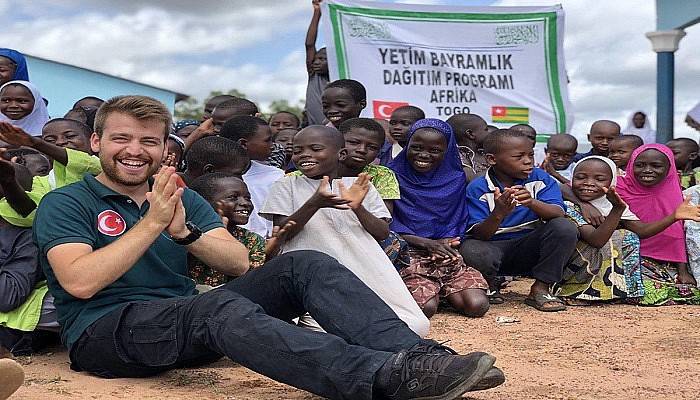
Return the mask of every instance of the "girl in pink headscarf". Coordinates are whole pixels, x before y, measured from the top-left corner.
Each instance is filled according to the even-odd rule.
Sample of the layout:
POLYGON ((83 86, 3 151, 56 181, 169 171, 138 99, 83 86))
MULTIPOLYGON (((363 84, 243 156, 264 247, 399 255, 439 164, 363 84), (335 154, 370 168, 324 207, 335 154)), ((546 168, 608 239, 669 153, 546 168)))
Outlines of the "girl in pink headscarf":
MULTIPOLYGON (((648 144, 638 148, 634 151, 626 168, 626 175, 618 181, 617 191, 633 213, 643 222, 651 222, 672 214, 684 201, 672 152, 667 146, 658 144, 648 144)), ((678 302, 700 304, 700 292, 693 277, 688 271, 683 222, 677 221, 661 232, 649 238, 642 239, 640 251, 645 294, 641 303, 647 305, 674 304, 678 302)))

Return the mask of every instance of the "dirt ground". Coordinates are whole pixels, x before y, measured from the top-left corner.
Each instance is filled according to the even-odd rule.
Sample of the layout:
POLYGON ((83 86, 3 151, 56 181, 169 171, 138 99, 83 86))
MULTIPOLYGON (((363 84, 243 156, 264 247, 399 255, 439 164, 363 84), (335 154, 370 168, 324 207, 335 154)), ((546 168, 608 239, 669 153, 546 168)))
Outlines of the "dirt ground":
MULTIPOLYGON (((700 307, 684 306, 649 308, 621 305, 570 308, 566 313, 544 314, 522 304, 529 281, 517 281, 505 291, 506 304, 493 307, 483 319, 468 319, 452 313, 441 313, 434 317, 431 337, 438 340, 451 340, 449 345, 460 352, 484 350, 497 356, 497 365, 503 369, 508 381, 498 389, 472 394, 465 398, 514 400, 537 399, 626 399, 641 398, 700 399, 700 307), (496 322, 498 316, 518 318, 519 322, 509 323, 496 322)), ((70 371, 67 352, 54 348, 54 352, 22 359, 27 376, 25 384, 12 399, 302 399, 316 399, 314 395, 272 381, 227 360, 220 361, 206 368, 173 371, 153 378, 105 380, 70 371)))

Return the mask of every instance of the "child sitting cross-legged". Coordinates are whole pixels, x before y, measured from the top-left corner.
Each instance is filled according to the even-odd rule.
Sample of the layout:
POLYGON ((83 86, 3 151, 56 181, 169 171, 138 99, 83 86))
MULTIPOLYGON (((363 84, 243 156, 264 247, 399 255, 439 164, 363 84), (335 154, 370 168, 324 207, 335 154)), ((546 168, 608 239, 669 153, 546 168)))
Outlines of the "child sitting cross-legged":
POLYGON ((294 138, 292 159, 303 176, 287 176, 273 184, 260 215, 273 220, 275 226, 284 226, 289 220, 297 223, 290 228, 285 242, 282 246, 282 253, 303 249, 323 252, 335 258, 350 270, 371 289, 418 335, 424 336, 428 333, 429 322, 413 299, 390 261, 377 242, 385 239, 389 233, 388 221, 391 216, 376 190, 370 182, 368 174, 362 173, 356 178, 348 177, 340 178, 338 172, 339 163, 347 157, 343 135, 334 128, 315 125, 301 130, 294 138))
MULTIPOLYGON (((281 242, 287 229, 295 224, 291 222, 283 229, 277 229, 273 232, 273 236, 266 242, 263 237, 242 227, 246 224, 254 208, 248 188, 239 175, 218 172, 203 175, 193 181, 190 188, 207 200, 221 217, 228 231, 248 249, 249 259, 251 269, 262 267, 266 260, 271 258, 278 253, 281 242)), ((233 278, 211 268, 192 256, 188 262, 189 275, 200 285, 206 285, 214 287, 224 284, 233 278)))
POLYGON ((495 279, 496 275, 528 275, 536 278, 524 303, 542 311, 562 311, 566 309, 562 301, 550 293, 550 286, 561 280, 564 267, 575 249, 578 237, 577 227, 565 217, 566 210, 558 183, 546 172, 534 166, 533 140, 511 129, 500 129, 491 133, 484 144, 487 160, 491 166, 485 176, 476 179, 468 185, 469 220, 466 240, 462 244, 460 251, 466 263, 473 266, 482 273, 489 283, 494 302, 502 302, 495 279))
MULTIPOLYGON (((667 146, 659 144, 648 144, 635 149, 627 166, 626 175, 618 181, 617 191, 633 213, 643 222, 655 221, 672 215, 684 202, 672 151, 667 146)), ((644 294, 641 305, 669 305, 679 303, 700 304, 700 291, 696 286, 696 282, 689 270, 683 221, 676 221, 656 235, 642 239, 640 249, 644 294)))
POLYGON ((678 220, 687 219, 700 220, 700 208, 690 205, 688 201, 681 203, 671 214, 652 222, 641 222, 636 215, 632 213, 616 191, 617 178, 617 166, 611 159, 598 156, 589 156, 579 161, 575 167, 571 184, 573 192, 579 200, 588 202, 600 211, 605 219, 599 226, 595 227, 585 221, 582 215, 581 207, 567 201, 567 216, 577 224, 580 236, 576 251, 565 268, 564 281, 557 285, 555 292, 558 296, 564 297, 570 304, 583 305, 593 301, 625 299, 637 302, 644 294, 640 264, 640 247, 639 238, 645 239, 651 237, 667 228, 678 220))
POLYGON ((479 317, 485 314, 490 306, 486 295, 487 283, 478 271, 465 265, 458 251, 461 236, 466 228, 468 212, 466 198, 467 181, 461 164, 455 137, 449 124, 438 119, 421 119, 413 125, 408 135, 407 147, 389 164, 396 174, 402 191, 401 199, 394 202, 394 218, 391 224, 391 229, 401 235, 409 245, 408 252, 409 265, 399 271, 402 278, 426 316, 431 317, 437 312, 440 298, 444 298, 462 314, 472 317, 479 317))

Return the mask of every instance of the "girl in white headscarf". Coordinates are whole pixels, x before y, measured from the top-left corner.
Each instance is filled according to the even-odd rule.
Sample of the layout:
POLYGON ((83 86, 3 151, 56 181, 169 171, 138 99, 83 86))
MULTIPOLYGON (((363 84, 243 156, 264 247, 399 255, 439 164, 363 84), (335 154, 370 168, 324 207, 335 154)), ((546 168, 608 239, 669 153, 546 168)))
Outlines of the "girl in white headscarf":
POLYGON ((635 111, 628 118, 626 126, 622 133, 625 134, 631 134, 639 136, 643 139, 644 144, 649 144, 656 143, 656 131, 651 128, 651 124, 647 115, 647 114, 642 111, 635 111))
POLYGON ((41 136, 42 128, 49 119, 48 111, 45 103, 39 91, 34 85, 27 81, 14 80, 6 83, 0 87, 0 122, 8 122, 15 126, 22 128, 24 131, 34 136, 41 136))

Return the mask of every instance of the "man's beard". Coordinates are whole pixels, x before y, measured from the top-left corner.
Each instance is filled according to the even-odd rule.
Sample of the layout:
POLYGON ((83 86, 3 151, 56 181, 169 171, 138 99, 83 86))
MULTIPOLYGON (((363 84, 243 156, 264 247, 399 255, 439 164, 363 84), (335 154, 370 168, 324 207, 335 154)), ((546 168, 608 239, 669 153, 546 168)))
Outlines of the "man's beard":
POLYGON ((107 160, 100 155, 100 160, 103 172, 111 181, 123 186, 139 186, 146 182, 152 176, 158 171, 160 165, 155 163, 151 160, 147 173, 142 176, 136 176, 124 174, 120 171, 117 165, 118 161, 114 158, 107 160))

